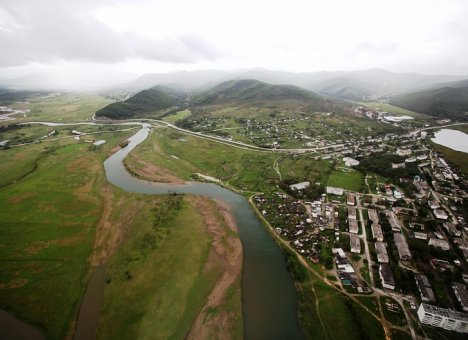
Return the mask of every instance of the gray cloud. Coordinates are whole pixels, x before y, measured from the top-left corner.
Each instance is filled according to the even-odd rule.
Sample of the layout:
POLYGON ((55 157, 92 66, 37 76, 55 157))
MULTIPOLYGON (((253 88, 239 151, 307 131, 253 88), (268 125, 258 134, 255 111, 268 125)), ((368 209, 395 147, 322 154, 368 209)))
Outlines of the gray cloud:
MULTIPOLYGON (((185 36, 166 36, 162 35, 158 38, 143 37, 131 32, 119 33, 115 32, 90 14, 96 2, 90 1, 60 1, 54 0, 46 2, 19 0, 8 2, 0 1, 0 45, 3 51, 0 55, 0 66, 18 66, 33 62, 46 63, 61 61, 76 61, 112 63, 138 58, 164 62, 183 63, 214 59, 220 55, 219 51, 197 35, 185 36)), ((113 4, 114 0, 106 0, 105 4, 113 4)))

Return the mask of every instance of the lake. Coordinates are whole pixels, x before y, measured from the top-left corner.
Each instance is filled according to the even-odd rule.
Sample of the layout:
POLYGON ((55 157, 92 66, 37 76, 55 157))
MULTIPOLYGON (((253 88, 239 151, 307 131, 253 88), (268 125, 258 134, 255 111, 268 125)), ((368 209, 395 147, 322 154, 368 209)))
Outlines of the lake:
POLYGON ((431 140, 435 143, 450 148, 450 149, 463 152, 468 153, 468 134, 462 132, 457 130, 447 129, 443 129, 435 132, 434 136, 431 140))

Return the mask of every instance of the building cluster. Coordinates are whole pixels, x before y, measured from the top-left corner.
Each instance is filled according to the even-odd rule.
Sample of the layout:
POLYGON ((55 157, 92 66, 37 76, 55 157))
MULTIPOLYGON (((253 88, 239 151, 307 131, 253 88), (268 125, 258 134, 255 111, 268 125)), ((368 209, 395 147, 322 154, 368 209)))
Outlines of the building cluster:
POLYGON ((333 248, 332 251, 335 256, 335 261, 338 275, 341 281, 343 286, 349 286, 356 289, 360 293, 366 293, 371 291, 365 281, 359 279, 356 274, 355 270, 346 255, 342 248, 333 248))

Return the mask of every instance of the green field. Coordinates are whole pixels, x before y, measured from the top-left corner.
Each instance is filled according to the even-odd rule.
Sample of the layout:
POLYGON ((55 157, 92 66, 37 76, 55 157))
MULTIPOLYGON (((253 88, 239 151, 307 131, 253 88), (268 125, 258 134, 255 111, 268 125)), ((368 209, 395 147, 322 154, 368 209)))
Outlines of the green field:
MULTIPOLYGON (((164 327, 161 331, 161 339, 170 334, 183 339, 192 325, 224 268, 220 262, 213 261, 211 251, 212 235, 207 232, 204 218, 198 211, 212 212, 219 224, 222 218, 218 210, 209 201, 207 209, 195 209, 186 197, 178 210, 168 205, 174 198, 170 196, 149 196, 127 193, 108 184, 105 178, 102 163, 111 154, 111 149, 133 134, 134 130, 122 132, 111 131, 119 127, 78 126, 80 131, 100 134, 84 136, 82 140, 106 139, 106 143, 99 146, 73 140, 70 132, 74 127, 49 127, 33 125, 14 129, 0 129, 0 136, 16 143, 34 140, 55 129, 59 133, 38 143, 0 150, 0 203, 2 207, 0 214, 0 307, 40 329, 48 339, 71 338, 79 306, 90 275, 96 266, 109 263, 105 306, 99 335, 114 333, 105 327, 119 319, 120 328, 116 328, 124 338, 128 331, 143 338, 153 338, 155 307, 159 316, 164 316, 164 327), (166 212, 175 228, 165 228, 160 223, 166 212), (122 285, 127 285, 129 290, 122 294, 122 285), (139 314, 145 308, 147 315, 143 318, 139 314), (168 298, 163 303, 159 298, 168 298), (209 262, 211 267, 203 267, 209 262)), ((107 101, 100 97, 62 95, 54 98, 36 98, 26 105, 32 109, 31 114, 21 119, 64 121, 83 121, 107 101)), ((228 288, 221 304, 203 312, 201 316, 213 323, 212 332, 227 332, 231 338, 240 339, 243 333, 241 311, 240 274, 228 288)), ((235 233, 230 232, 219 242, 227 247, 232 244, 232 237, 238 238, 235 233)))
POLYGON ((297 257, 289 250, 284 250, 287 258, 288 266, 295 280, 299 298, 299 315, 305 334, 308 339, 338 339, 342 338, 351 339, 385 339, 384 331, 380 321, 370 314, 361 306, 349 298, 348 296, 324 283, 321 278, 310 272, 301 264, 297 261, 297 257))
POLYGON ((0 214, 0 306, 39 327, 52 339, 64 338, 69 331, 70 323, 75 316, 89 273, 88 259, 93 248, 96 229, 100 219, 102 202, 101 186, 105 184, 101 163, 111 146, 129 134, 117 133, 108 137, 109 143, 94 151, 89 151, 89 145, 71 140, 46 143, 0 151, 2 178, 4 184, 28 174, 14 184, 4 186, 0 191, 0 200, 2 207, 0 214))
POLYGON ((359 103, 363 106, 370 108, 370 109, 383 111, 396 114, 397 115, 406 115, 412 117, 416 119, 434 119, 431 117, 423 114, 408 110, 395 106, 388 104, 377 102, 366 102, 362 103, 359 103))
POLYGON ((172 124, 174 124, 179 120, 189 117, 191 115, 191 111, 188 109, 185 110, 176 112, 177 113, 173 114, 163 117, 163 119, 162 120, 172 124))
POLYGON ((350 172, 346 172, 337 170, 333 170, 328 181, 327 186, 342 188, 346 190, 355 191, 360 191, 363 183, 363 177, 361 173, 357 171, 353 170, 350 172))
MULTIPOLYGON (((207 231, 203 217, 190 200, 177 197, 161 198, 154 199, 154 208, 139 213, 139 218, 143 221, 149 221, 132 230, 129 239, 110 262, 107 271, 106 297, 98 335, 99 339, 164 339, 171 338, 178 339, 185 338, 190 331, 195 319, 207 301, 210 293, 223 272, 223 264, 209 256, 212 245, 212 237, 207 231)), ((229 289, 228 295, 223 303, 212 308, 207 316, 220 315, 227 317, 227 325, 217 325, 233 339, 242 339, 242 327, 240 281, 240 276, 229 289)), ((218 221, 222 221, 213 202, 208 202, 211 213, 217 216, 218 221)), ((211 330, 215 335, 217 330, 214 326, 211 330)), ((222 242, 230 242, 227 236, 222 242)))

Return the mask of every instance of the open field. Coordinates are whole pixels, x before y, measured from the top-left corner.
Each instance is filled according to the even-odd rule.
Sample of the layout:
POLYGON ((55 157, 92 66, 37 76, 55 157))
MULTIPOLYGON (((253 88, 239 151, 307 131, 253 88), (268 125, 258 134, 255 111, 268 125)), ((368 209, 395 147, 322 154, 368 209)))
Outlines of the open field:
POLYGON ((240 298, 240 280, 241 262, 240 243, 235 233, 226 224, 215 203, 207 198, 183 198, 179 196, 154 199, 153 208, 141 211, 139 219, 154 221, 132 231, 129 239, 110 262, 107 272, 106 299, 98 335, 101 339, 118 338, 158 339, 194 337, 211 338, 216 335, 224 338, 241 339, 243 334, 240 298), (225 269, 222 261, 223 257, 216 253, 215 241, 224 253, 238 254, 233 258, 236 268, 232 274, 230 284, 220 290, 223 295, 218 302, 207 306, 208 297, 212 294, 225 269), (200 318, 199 324, 195 325, 196 318, 200 318))
POLYGON ((339 170, 333 170, 328 181, 327 185, 329 186, 341 188, 352 191, 360 191, 362 186, 363 180, 363 176, 359 171, 353 170, 351 172, 347 172, 339 170))
POLYGON ((172 124, 174 124, 179 120, 189 117, 191 115, 191 111, 189 109, 185 109, 187 110, 179 111, 177 113, 163 117, 162 120, 172 124))
POLYGON ((336 290, 325 284, 322 280, 305 269, 302 264, 298 262, 297 257, 288 250, 284 250, 287 257, 287 261, 291 272, 296 281, 296 286, 298 290, 299 300, 299 316, 304 329, 305 334, 308 339, 338 339, 342 338, 351 339, 384 339, 384 332, 379 320, 378 320, 344 294, 336 290))
POLYGON ((423 114, 412 111, 395 106, 388 104, 377 102, 365 102, 359 104, 363 106, 375 110, 383 111, 396 114, 397 115, 406 115, 412 117, 416 119, 432 119, 434 118, 423 114))
POLYGON ((268 152, 248 150, 227 145, 177 132, 167 128, 156 128, 148 139, 126 158, 126 166, 135 174, 145 179, 167 182, 175 182, 190 179, 196 172, 211 176, 237 188, 261 192, 277 190, 276 185, 280 181, 280 177, 275 168, 275 163, 279 164, 277 169, 281 174, 283 179, 327 183, 330 163, 323 161, 315 161, 311 155, 280 155, 268 152))
POLYGON ((406 317, 402 309, 402 305, 401 307, 398 302, 391 298, 387 297, 380 297, 380 299, 384 315, 386 320, 396 326, 403 326, 407 325, 406 317), (390 305, 395 306, 397 306, 398 310, 399 311, 393 310, 391 309, 390 305))
POLYGON ((31 110, 25 117, 19 116, 16 120, 7 123, 14 123, 38 120, 60 122, 71 122, 86 121, 99 109, 111 103, 112 101, 101 96, 95 95, 65 94, 59 94, 55 96, 47 96, 32 98, 27 102, 22 102, 11 105, 16 109, 27 109, 31 110))
MULTIPOLYGON (((56 339, 63 338, 69 331, 70 323, 75 316, 89 273, 89 260, 95 243, 95 233, 101 220, 103 201, 103 191, 106 187, 101 163, 108 153, 110 148, 129 134, 117 133, 108 137, 109 143, 93 151, 88 150, 90 145, 69 140, 26 146, 16 150, 1 150, 0 155, 4 185, 11 179, 21 178, 23 174, 31 172, 14 184, 5 186, 0 190, 0 200, 2 207, 0 214, 0 306, 42 329, 49 338, 56 339)), ((113 217, 118 211, 108 212, 113 217)))

